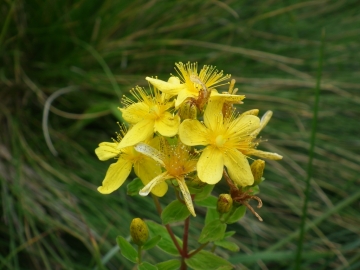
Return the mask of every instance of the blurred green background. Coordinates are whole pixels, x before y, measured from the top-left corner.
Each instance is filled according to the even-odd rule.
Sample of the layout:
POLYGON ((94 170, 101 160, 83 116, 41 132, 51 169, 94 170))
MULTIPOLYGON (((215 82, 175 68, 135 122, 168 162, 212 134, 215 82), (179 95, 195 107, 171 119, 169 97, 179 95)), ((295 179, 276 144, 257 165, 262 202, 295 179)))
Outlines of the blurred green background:
MULTIPOLYGON (((292 269, 297 247, 309 155, 311 126, 322 29, 326 31, 319 109, 306 233, 301 269, 360 269, 360 191, 359 187, 360 155, 359 123, 360 117, 360 3, 355 0, 284 1, 276 0, 254 1, 246 0, 180 1, 46 0, 5 0, 0 2, 0 180, 1 186, 0 269, 129 269, 133 267, 116 251, 116 235, 128 236, 128 227, 133 216, 160 221, 150 197, 127 197, 125 186, 107 197, 96 192, 110 163, 98 161, 94 153, 98 143, 109 140, 117 129, 119 98, 137 84, 146 86, 145 76, 156 76, 165 80, 174 72, 174 62, 198 61, 199 65, 214 65, 237 80, 238 91, 247 97, 240 110, 259 108, 262 114, 267 110, 274 110, 273 119, 261 134, 265 141, 259 148, 283 154, 284 158, 280 163, 268 161, 260 195, 265 205, 258 212, 264 220, 263 224, 249 213, 229 229, 238 231, 233 239, 241 248, 239 253, 231 253, 219 248, 216 252, 236 265, 236 269, 292 269), (46 143, 44 133, 47 129, 58 155, 54 156, 46 143), (46 105, 50 110, 47 121, 41 123, 46 105)), ((192 220, 191 235, 196 236, 201 229, 204 210, 197 208, 198 217, 192 220)), ((169 256, 155 249, 143 258, 154 264, 169 256)), ((214 195, 227 190, 223 182, 216 187, 214 195)), ((166 205, 175 196, 170 192, 161 202, 166 205)), ((181 224, 174 224, 175 233, 182 230, 181 224)), ((193 249, 197 242, 189 242, 193 249)))

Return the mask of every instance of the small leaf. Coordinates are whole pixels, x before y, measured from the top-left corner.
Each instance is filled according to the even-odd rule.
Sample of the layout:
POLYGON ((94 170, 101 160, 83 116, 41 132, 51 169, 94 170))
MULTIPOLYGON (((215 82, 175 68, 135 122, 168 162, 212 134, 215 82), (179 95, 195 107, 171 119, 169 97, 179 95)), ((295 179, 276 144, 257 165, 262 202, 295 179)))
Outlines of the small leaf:
POLYGON ((225 233, 224 238, 224 239, 230 237, 236 233, 236 231, 229 231, 225 233))
POLYGON ((209 208, 216 208, 217 206, 217 198, 213 196, 210 196, 200 201, 196 201, 196 203, 197 205, 209 208))
POLYGON ((158 235, 154 237, 148 241, 144 244, 143 249, 146 250, 153 248, 161 239, 161 237, 162 236, 158 235))
POLYGON ((137 258, 138 254, 134 247, 127 241, 122 236, 118 236, 116 239, 118 245, 120 249, 121 254, 127 259, 135 263, 137 262, 137 258))
POLYGON ((237 207, 235 211, 228 214, 231 216, 225 218, 227 224, 231 224, 236 222, 244 216, 246 212, 246 207, 244 205, 240 205, 242 206, 237 207))
POLYGON ((199 237, 199 238, 198 242, 203 243, 209 242, 212 241, 220 240, 224 238, 224 236, 226 229, 227 225, 223 223, 219 220, 214 220, 209 223, 205 225, 199 237))
POLYGON ((162 220, 164 225, 175 222, 185 220, 190 214, 189 210, 187 209, 186 205, 177 200, 172 202, 163 210, 163 211, 161 215, 162 220))
MULTIPOLYGON (((150 234, 150 237, 155 237, 153 236, 161 235, 161 238, 157 245, 160 249, 172 255, 176 256, 180 255, 177 249, 167 231, 165 227, 157 223, 149 220, 145 222, 148 226, 150 234)), ((182 248, 182 240, 175 236, 176 240, 182 248)))
POLYGON ((205 219, 205 225, 209 223, 214 220, 218 220, 219 218, 219 214, 217 210, 212 208, 208 208, 207 211, 205 219))
POLYGON ((139 190, 143 188, 144 186, 142 182, 139 178, 136 178, 130 182, 127 186, 127 195, 134 196, 139 194, 139 190))
POLYGON ((201 192, 197 194, 196 195, 194 200, 196 201, 200 201, 206 199, 209 195, 213 189, 215 185, 211 185, 207 184, 207 185, 203 187, 201 192))
POLYGON ((227 261, 207 251, 202 250, 190 258, 189 259, 185 259, 186 264, 190 267, 195 270, 205 270, 203 269, 210 270, 226 270, 233 269, 233 266, 227 261))
POLYGON ((238 247, 235 243, 225 240, 217 240, 219 241, 214 241, 215 246, 216 245, 234 252, 238 252, 240 250, 239 245, 238 247))
POLYGON ((157 264, 158 270, 175 270, 180 269, 181 265, 181 263, 179 259, 175 259, 171 260, 160 263, 157 264))
POLYGON ((154 265, 151 264, 147 262, 144 262, 139 265, 138 266, 138 270, 158 270, 158 268, 154 265))

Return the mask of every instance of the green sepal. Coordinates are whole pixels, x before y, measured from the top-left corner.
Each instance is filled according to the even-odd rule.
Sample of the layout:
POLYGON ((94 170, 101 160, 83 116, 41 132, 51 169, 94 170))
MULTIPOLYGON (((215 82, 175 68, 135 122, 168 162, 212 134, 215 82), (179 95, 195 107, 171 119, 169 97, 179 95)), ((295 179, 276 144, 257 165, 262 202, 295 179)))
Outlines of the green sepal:
POLYGON ((227 224, 231 224, 236 222, 240 219, 245 215, 246 211, 247 208, 243 205, 238 206, 235 210, 231 210, 224 218, 224 219, 227 224))
POLYGON ((217 240, 219 241, 214 241, 214 243, 215 245, 226 249, 234 252, 238 252, 240 250, 239 246, 232 242, 225 240, 217 240))
POLYGON ((205 199, 209 196, 213 189, 215 185, 211 185, 207 184, 208 185, 205 185, 202 189, 200 193, 197 193, 194 199, 196 201, 200 201, 205 199))
POLYGON ((255 195, 260 193, 259 185, 254 185, 256 186, 249 186, 242 189, 244 191, 250 191, 248 190, 252 191, 248 193, 251 195, 255 195))
POLYGON ((158 270, 176 270, 180 269, 181 265, 181 263, 179 259, 175 259, 171 260, 160 263, 157 264, 158 270))
POLYGON ((190 258, 189 259, 185 259, 186 264, 192 269, 195 270, 226 270, 233 269, 233 268, 232 264, 220 257, 210 252, 202 250, 190 258))
POLYGON ((214 208, 214 210, 217 206, 217 201, 218 199, 216 197, 212 196, 208 196, 208 197, 204 199, 199 201, 195 201, 195 203, 199 206, 201 206, 209 208, 214 208))
POLYGON ((139 269, 137 270, 158 270, 157 266, 151 264, 147 262, 142 262, 144 263, 139 264, 137 268, 139 269))
POLYGON ((154 237, 149 240, 143 245, 142 249, 147 250, 152 248, 157 245, 157 244, 161 239, 162 237, 159 235, 158 235, 154 237))
MULTIPOLYGON (((160 234, 161 238, 157 245, 163 251, 172 255, 176 256, 180 255, 177 249, 167 231, 165 227, 159 224, 149 220, 145 222, 148 226, 151 238, 160 234)), ((180 246, 182 247, 182 240, 175 236, 180 246)))
POLYGON ((219 220, 213 220, 204 226, 203 230, 202 230, 198 240, 199 243, 204 243, 223 239, 224 237, 227 225, 223 223, 219 220))
POLYGON ((166 206, 161 215, 161 218, 164 225, 175 222, 185 220, 190 214, 190 213, 186 205, 177 200, 170 203, 170 204, 166 206))
POLYGON ((118 236, 116 239, 118 245, 120 249, 121 254, 127 259, 133 262, 133 263, 137 263, 138 255, 137 251, 136 250, 126 239, 121 236, 118 236))
POLYGON ((134 196, 139 194, 140 188, 141 190, 144 186, 142 182, 139 178, 134 178, 127 186, 127 195, 134 196))

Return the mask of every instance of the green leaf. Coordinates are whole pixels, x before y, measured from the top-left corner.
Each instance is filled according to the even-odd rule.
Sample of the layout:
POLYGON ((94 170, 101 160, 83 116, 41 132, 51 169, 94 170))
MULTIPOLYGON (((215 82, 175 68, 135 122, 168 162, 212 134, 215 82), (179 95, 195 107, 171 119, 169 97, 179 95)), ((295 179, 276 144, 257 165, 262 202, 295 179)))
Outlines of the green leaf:
POLYGON ((127 195, 134 196, 139 194, 139 190, 143 188, 144 186, 142 182, 139 178, 136 178, 130 182, 127 186, 127 195))
POLYGON ((217 206, 217 200, 218 200, 217 198, 213 196, 210 196, 200 201, 196 201, 196 203, 197 205, 209 208, 216 208, 217 206))
POLYGON ((135 263, 137 263, 137 260, 138 254, 134 247, 127 241, 122 236, 118 236, 116 239, 118 245, 120 249, 121 254, 127 259, 135 263))
POLYGON ((186 205, 177 200, 172 202, 163 210, 163 211, 161 215, 162 220, 164 225, 174 222, 185 220, 190 214, 189 210, 187 209, 186 205))
POLYGON ((138 266, 138 270, 158 270, 158 268, 154 265, 151 264, 147 262, 144 262, 139 265, 138 266))
POLYGON ((225 233, 227 225, 223 223, 219 220, 214 220, 209 223, 205 225, 199 237, 199 238, 198 242, 203 243, 209 242, 212 241, 220 240, 224 238, 225 233))
POLYGON ((231 224, 236 222, 240 219, 245 215, 247 209, 243 204, 235 209, 235 211, 229 213, 230 216, 225 218, 227 224, 231 224))
POLYGON ((160 263, 157 264, 158 270, 176 270, 180 269, 181 263, 179 259, 174 259, 172 260, 171 260, 160 263))
POLYGON ((236 231, 229 231, 225 233, 224 238, 224 239, 230 237, 236 233, 236 231))
MULTIPOLYGON (((150 234, 150 237, 153 237, 159 235, 161 236, 161 240, 158 242, 157 246, 162 250, 172 255, 176 256, 180 255, 177 249, 167 231, 165 227, 152 221, 147 220, 145 222, 148 226, 150 234)), ((181 240, 177 237, 176 236, 177 241, 182 248, 182 240, 181 240)))
POLYGON ((215 246, 216 245, 234 252, 238 252, 240 250, 239 246, 232 242, 225 240, 217 240, 219 241, 214 241, 215 246))
POLYGON ((251 186, 243 188, 243 191, 250 191, 251 196, 252 195, 255 195, 259 193, 260 193, 259 185, 254 185, 256 186, 251 186))
POLYGON ((219 214, 217 210, 216 209, 208 208, 207 211, 205 219, 205 225, 209 223, 214 220, 219 220, 219 214))
POLYGON ((215 185, 211 185, 207 184, 207 185, 203 187, 200 193, 197 193, 194 200, 196 201, 200 201, 206 199, 209 195, 213 189, 215 185))
POLYGON ((158 235, 152 238, 144 244, 143 249, 146 250, 153 248, 161 239, 161 237, 162 236, 158 235))
POLYGON ((233 269, 233 266, 227 261, 207 251, 202 250, 190 258, 189 259, 185 259, 186 264, 190 267, 195 270, 205 270, 203 269, 210 270, 224 270, 233 269))

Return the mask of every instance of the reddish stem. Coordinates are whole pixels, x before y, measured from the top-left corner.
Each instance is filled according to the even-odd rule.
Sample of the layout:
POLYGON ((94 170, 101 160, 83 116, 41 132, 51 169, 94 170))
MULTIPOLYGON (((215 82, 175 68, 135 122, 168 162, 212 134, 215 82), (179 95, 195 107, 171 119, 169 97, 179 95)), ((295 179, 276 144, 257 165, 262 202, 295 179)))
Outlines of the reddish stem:
MULTIPOLYGON (((165 226, 170 236, 178 251, 181 256, 183 257, 183 253, 181 248, 176 238, 175 237, 174 233, 173 233, 169 224, 165 225, 165 226)), ((162 210, 161 206, 158 199, 159 198, 154 195, 152 195, 157 211, 159 215, 160 216, 161 216, 162 210)))

